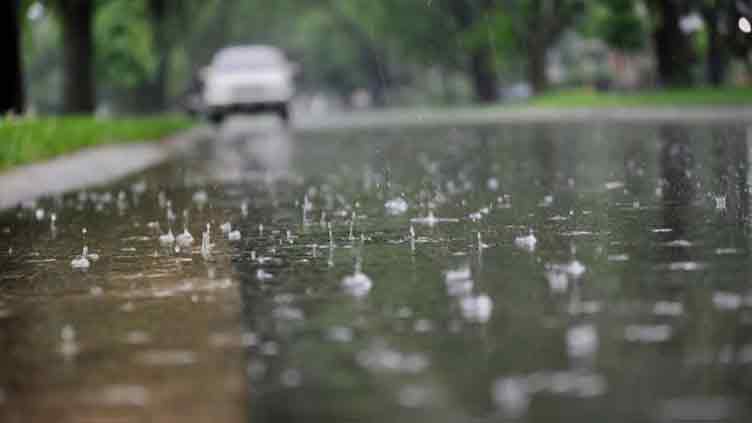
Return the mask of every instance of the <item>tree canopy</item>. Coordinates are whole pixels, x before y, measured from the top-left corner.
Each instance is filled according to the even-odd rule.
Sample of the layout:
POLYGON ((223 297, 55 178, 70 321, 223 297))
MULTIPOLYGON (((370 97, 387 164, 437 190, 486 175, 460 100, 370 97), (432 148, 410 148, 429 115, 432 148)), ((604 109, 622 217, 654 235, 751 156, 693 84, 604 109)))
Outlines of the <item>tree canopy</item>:
MULTIPOLYGON (((662 85, 687 85, 704 81, 717 85, 728 81, 728 71, 734 61, 750 67, 750 36, 735 28, 740 17, 752 15, 752 0, 590 0, 274 0, 26 0, 9 2, 18 6, 15 32, 23 42, 22 56, 31 103, 45 111, 92 112, 96 104, 110 110, 156 110, 173 107, 198 73, 217 49, 228 44, 267 43, 282 46, 303 70, 300 86, 307 92, 327 92, 347 100, 354 91, 367 90, 376 106, 409 101, 407 93, 432 92, 439 86, 456 101, 463 98, 484 102, 496 102, 503 85, 527 80, 536 93, 549 89, 550 56, 571 33, 582 39, 598 40, 617 54, 653 56, 655 80, 662 85), (692 15, 701 16, 702 26, 686 29, 692 15)), ((429 101, 430 96, 412 96, 429 101)), ((11 72, 20 75, 21 67, 11 72)))

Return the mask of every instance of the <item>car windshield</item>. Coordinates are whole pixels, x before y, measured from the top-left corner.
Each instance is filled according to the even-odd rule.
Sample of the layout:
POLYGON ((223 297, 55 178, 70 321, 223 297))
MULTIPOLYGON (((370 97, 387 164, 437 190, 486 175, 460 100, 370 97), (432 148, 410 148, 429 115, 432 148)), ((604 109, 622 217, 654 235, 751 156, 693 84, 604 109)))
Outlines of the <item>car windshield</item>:
POLYGON ((243 48, 245 49, 233 49, 221 52, 217 56, 214 61, 213 68, 223 71, 236 71, 252 69, 279 68, 284 61, 280 53, 273 50, 267 49, 243 48))

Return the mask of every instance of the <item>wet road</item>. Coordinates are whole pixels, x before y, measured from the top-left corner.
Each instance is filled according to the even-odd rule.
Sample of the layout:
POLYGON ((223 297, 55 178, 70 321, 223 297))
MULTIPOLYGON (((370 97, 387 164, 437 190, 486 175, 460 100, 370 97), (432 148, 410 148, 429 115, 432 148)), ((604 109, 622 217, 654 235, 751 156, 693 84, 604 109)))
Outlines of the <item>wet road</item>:
POLYGON ((180 158, 112 185, 52 198, 0 213, 0 422, 108 422, 463 421, 596 422, 749 421, 752 360, 752 294, 749 283, 749 137, 746 125, 565 124, 453 126, 400 129, 321 130, 295 134, 263 119, 230 120, 212 139, 180 158), (71 266, 86 244, 88 252, 88 269, 71 266), (194 242, 173 238, 187 229, 194 242))

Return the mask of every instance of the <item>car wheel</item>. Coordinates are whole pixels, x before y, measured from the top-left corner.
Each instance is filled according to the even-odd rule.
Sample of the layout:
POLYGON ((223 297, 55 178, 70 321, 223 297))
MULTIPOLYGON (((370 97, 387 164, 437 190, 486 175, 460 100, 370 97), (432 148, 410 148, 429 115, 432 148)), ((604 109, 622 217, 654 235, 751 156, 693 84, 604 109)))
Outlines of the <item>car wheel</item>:
POLYGON ((290 115, 289 106, 286 102, 277 107, 277 113, 282 121, 286 125, 290 123, 290 115))
POLYGON ((220 125, 223 121, 225 117, 224 114, 218 112, 214 112, 209 114, 208 119, 212 124, 216 125, 220 125))

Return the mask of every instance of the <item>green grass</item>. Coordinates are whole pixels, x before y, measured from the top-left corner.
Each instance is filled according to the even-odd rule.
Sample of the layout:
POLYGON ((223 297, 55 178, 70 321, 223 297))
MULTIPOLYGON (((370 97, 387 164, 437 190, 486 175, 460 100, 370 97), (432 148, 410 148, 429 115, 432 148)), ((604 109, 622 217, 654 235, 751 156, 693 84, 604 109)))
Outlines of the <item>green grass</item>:
POLYGON ((101 144, 156 140, 191 126, 192 120, 177 116, 169 116, 134 118, 97 118, 80 116, 76 117, 13 118, 4 119, 0 116, 0 171, 15 166, 30 163, 50 158, 84 148, 101 144))
POLYGON ((578 89, 557 91, 535 97, 525 104, 534 107, 635 107, 656 106, 660 107, 669 106, 719 106, 752 105, 752 88, 725 87, 723 88, 705 88, 677 89, 628 93, 621 92, 603 93, 585 89, 578 89))

